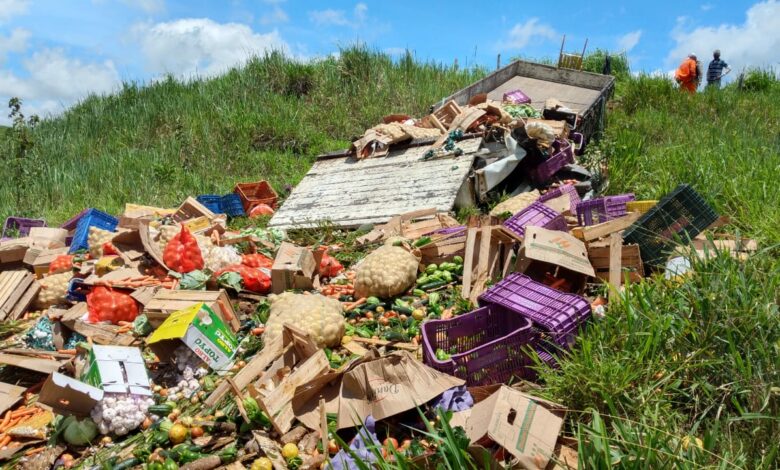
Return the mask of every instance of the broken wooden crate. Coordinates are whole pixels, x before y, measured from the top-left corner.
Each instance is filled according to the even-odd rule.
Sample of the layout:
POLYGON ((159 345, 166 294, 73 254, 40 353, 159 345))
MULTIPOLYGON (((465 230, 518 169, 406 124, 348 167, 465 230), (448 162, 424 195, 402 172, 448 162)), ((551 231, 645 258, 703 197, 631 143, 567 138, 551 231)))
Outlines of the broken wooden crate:
MULTIPOLYGON (((644 276, 644 269, 638 245, 634 244, 622 245, 621 268, 621 278, 625 279, 627 274, 628 282, 639 282, 644 276)), ((606 282, 609 282, 610 263, 610 244, 609 240, 593 242, 588 245, 588 257, 595 271, 596 277, 606 282)))
POLYGON ((156 328, 160 325, 173 313, 191 306, 197 303, 204 303, 222 318, 225 323, 230 325, 233 331, 238 331, 240 323, 231 303, 230 299, 225 290, 213 291, 196 291, 159 289, 144 307, 144 311, 151 325, 156 328))
POLYGON ((466 241, 462 288, 462 296, 476 304, 479 296, 486 288, 487 282, 496 277, 505 277, 510 270, 514 246, 522 241, 520 237, 511 231, 500 225, 490 225, 479 227, 472 227, 468 228, 466 241))
POLYGON ((0 321, 9 320, 17 320, 24 314, 29 306, 36 297, 41 288, 34 275, 26 270, 17 270, 13 271, 6 271, 0 272, 0 321))

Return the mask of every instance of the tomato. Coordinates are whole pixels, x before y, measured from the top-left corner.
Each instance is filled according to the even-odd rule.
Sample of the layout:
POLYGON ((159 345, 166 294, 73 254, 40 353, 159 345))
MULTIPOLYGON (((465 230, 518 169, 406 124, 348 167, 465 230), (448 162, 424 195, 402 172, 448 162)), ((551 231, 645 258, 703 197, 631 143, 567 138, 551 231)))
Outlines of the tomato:
POLYGON ((75 255, 59 255, 52 261, 49 267, 49 274, 54 274, 64 272, 72 269, 73 265, 73 260, 75 257, 75 255))
POLYGON ((91 323, 95 323, 107 321, 116 324, 120 321, 124 321, 133 322, 139 313, 139 308, 137 302, 127 293, 104 286, 96 286, 87 294, 88 320, 91 323))
POLYGON ((336 276, 341 273, 344 269, 343 265, 339 261, 332 257, 327 254, 327 252, 324 252, 320 263, 319 272, 320 276, 326 278, 331 278, 336 276))
POLYGON ((239 274, 243 281, 243 289, 261 294, 265 294, 271 291, 271 277, 259 268, 254 268, 242 264, 240 265, 230 265, 218 271, 214 276, 217 278, 227 272, 235 272, 239 274))
POLYGON ((204 263, 200 249, 195 238, 182 223, 181 231, 174 236, 166 245, 163 255, 163 262, 172 270, 181 273, 186 273, 203 268, 204 263))
POLYGON ((252 254, 242 255, 242 260, 241 264, 251 267, 256 268, 266 268, 270 269, 273 264, 273 260, 262 254, 258 253, 252 254))

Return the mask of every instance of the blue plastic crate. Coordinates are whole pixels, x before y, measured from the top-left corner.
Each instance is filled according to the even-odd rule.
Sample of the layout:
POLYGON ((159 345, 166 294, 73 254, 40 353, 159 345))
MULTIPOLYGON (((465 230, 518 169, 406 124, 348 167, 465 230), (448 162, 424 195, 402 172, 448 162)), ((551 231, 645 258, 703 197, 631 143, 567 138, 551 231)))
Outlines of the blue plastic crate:
POLYGON ((215 195, 200 195, 196 197, 196 200, 205 206, 214 213, 223 213, 231 217, 242 217, 246 215, 242 202, 239 196, 234 193, 230 193, 223 196, 215 195))
POLYGON ((90 227, 94 227, 110 231, 114 231, 119 223, 118 219, 108 214, 97 209, 92 208, 88 210, 79 220, 76 227, 72 242, 69 249, 69 253, 84 249, 88 249, 88 240, 90 227))
POLYGON ((87 293, 89 292, 90 286, 86 285, 83 279, 78 278, 74 278, 69 281, 68 289, 66 297, 69 301, 76 303, 77 302, 85 302, 87 293))
POLYGON ((242 217, 246 216, 242 201, 239 195, 235 193, 230 193, 223 196, 220 201, 221 211, 231 217, 242 217))
POLYGON ((203 205, 212 212, 216 214, 223 213, 221 206, 221 196, 217 195, 209 194, 204 195, 200 195, 196 197, 196 200, 203 205))

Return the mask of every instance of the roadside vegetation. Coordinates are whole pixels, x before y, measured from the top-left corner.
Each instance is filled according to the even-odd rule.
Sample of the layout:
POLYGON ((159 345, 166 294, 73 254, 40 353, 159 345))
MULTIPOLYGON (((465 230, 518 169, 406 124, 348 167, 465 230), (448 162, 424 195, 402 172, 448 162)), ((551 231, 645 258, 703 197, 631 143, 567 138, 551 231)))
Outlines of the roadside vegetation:
MULTIPOLYGON (((776 468, 780 457, 780 286, 780 116, 780 86, 772 73, 757 71, 747 75, 742 84, 691 96, 678 92, 669 80, 644 76, 632 77, 619 61, 612 66, 619 79, 603 140, 589 147, 585 158, 608 169, 606 193, 634 192, 638 199, 657 199, 684 181, 689 183, 733 223, 722 230, 759 240, 759 252, 742 262, 721 253, 695 262, 692 275, 671 281, 660 275, 630 286, 612 300, 605 318, 591 322, 572 351, 557 369, 542 369, 539 394, 569 407, 565 433, 579 440, 580 462, 586 468, 776 468)), ((125 202, 171 206, 189 195, 231 192, 234 182, 268 179, 282 196, 303 177, 317 153, 344 148, 352 138, 390 113, 424 114, 431 104, 483 76, 489 71, 415 62, 410 54, 394 61, 382 54, 356 48, 316 63, 298 64, 275 53, 252 61, 244 67, 214 79, 184 82, 169 79, 147 86, 128 84, 116 96, 90 97, 61 116, 35 124, 25 156, 31 166, 17 179, 9 173, 0 180, 0 218, 12 215, 44 217, 52 223, 61 222, 87 206, 120 213, 125 202)), ((466 467, 451 430, 444 429, 446 458, 454 469, 466 467)), ((14 132, 0 132, 3 159, 14 159, 20 155, 14 132)), ((586 66, 600 71, 599 59, 588 58, 586 66)), ((385 468, 406 468, 402 461, 385 468)))

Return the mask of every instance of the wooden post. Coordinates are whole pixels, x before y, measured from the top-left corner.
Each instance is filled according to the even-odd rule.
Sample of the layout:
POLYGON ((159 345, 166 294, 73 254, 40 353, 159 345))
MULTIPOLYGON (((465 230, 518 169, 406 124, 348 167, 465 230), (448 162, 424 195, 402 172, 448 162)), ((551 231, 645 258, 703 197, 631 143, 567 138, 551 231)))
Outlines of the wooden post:
POLYGON ((615 232, 610 235, 609 254, 609 282, 617 291, 621 284, 622 272, 622 237, 619 232, 615 232))
POLYGON ((497 56, 496 67, 497 71, 500 67, 501 59, 501 55, 500 52, 497 56))

